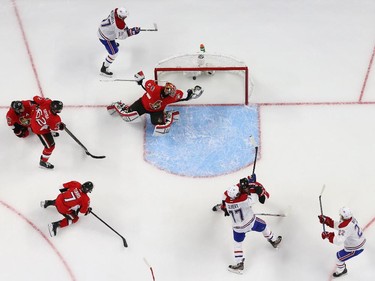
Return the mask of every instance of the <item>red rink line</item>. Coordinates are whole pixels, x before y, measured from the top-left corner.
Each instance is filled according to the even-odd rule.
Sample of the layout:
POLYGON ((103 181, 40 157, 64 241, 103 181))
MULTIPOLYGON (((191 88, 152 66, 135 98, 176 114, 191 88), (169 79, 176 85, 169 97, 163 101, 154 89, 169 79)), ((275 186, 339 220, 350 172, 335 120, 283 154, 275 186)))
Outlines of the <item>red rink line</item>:
POLYGON ((372 54, 368 67, 364 81, 362 87, 360 96, 359 100, 361 103, 364 94, 368 79, 372 66, 375 54, 375 46, 374 46, 372 54))
POLYGON ((0 199, 0 204, 1 204, 9 210, 18 216, 24 221, 32 227, 36 232, 42 236, 42 237, 52 249, 58 257, 64 266, 65 269, 70 277, 70 280, 75 281, 76 281, 76 279, 71 269, 68 264, 65 260, 64 258, 54 245, 52 243, 49 239, 32 221, 27 218, 22 214, 14 208, 0 199))
POLYGON ((30 48, 28 42, 25 31, 24 30, 22 22, 18 9, 16 2, 16 0, 11 0, 17 20, 19 26, 22 34, 23 41, 27 50, 28 55, 33 71, 35 79, 36 80, 40 95, 43 97, 44 97, 43 89, 42 89, 39 77, 30 48))

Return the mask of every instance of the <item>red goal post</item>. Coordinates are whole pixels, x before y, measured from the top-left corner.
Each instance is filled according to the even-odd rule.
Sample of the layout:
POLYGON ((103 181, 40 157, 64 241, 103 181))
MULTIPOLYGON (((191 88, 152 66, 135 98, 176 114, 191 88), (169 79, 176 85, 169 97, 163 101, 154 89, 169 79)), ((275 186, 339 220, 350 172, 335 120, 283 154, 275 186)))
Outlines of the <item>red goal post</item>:
POLYGON ((154 74, 155 80, 163 80, 163 75, 170 73, 182 73, 185 77, 189 78, 190 84, 193 83, 202 84, 203 88, 206 88, 204 82, 213 79, 218 86, 231 82, 230 80, 234 80, 233 76, 222 76, 215 80, 213 77, 220 73, 229 73, 234 74, 239 77, 239 82, 241 85, 240 89, 234 89, 240 92, 241 98, 234 103, 244 104, 248 105, 250 96, 252 92, 253 86, 252 80, 249 76, 249 71, 247 65, 242 61, 230 56, 220 54, 206 53, 196 53, 192 54, 183 54, 174 56, 161 61, 154 67, 154 74), (194 83, 190 79, 194 79, 194 83))

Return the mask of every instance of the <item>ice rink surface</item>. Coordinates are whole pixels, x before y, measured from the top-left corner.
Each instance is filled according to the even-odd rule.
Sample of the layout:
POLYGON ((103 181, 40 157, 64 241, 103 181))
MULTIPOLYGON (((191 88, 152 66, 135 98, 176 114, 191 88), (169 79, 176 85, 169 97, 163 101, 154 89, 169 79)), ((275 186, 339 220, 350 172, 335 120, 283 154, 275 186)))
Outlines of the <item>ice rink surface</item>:
MULTIPOLYGON (((156 281, 301 280, 305 281, 330 280, 335 267, 335 254, 340 248, 320 239, 322 228, 317 218, 320 211, 318 197, 323 184, 327 186, 323 197, 324 212, 337 220, 339 207, 348 206, 365 230, 367 244, 363 254, 347 262, 348 274, 339 280, 366 281, 375 280, 375 203, 375 175, 373 162, 375 158, 375 72, 374 67, 375 1, 369 0, 292 1, 263 0, 215 1, 211 0, 171 1, 102 1, 0 0, 1 49, 2 53, 0 111, 4 121, 0 123, 0 218, 1 280, 72 280, 76 281, 109 280, 152 280, 151 272, 144 262, 144 257, 152 265, 156 281), (273 231, 284 238, 280 250, 274 250, 259 233, 249 233, 244 244, 245 270, 242 276, 228 272, 226 268, 232 262, 232 233, 229 219, 211 211, 211 207, 220 201, 224 190, 239 179, 251 173, 252 166, 221 176, 200 178, 175 175, 159 169, 144 160, 145 123, 129 124, 108 115, 104 107, 117 99, 131 103, 144 92, 134 82, 102 83, 99 70, 106 53, 96 36, 97 27, 114 7, 125 5, 130 12, 127 25, 148 28, 157 22, 159 32, 144 32, 120 42, 120 52, 112 68, 118 78, 127 78, 142 69, 148 79, 153 77, 153 69, 157 62, 173 55, 198 51, 199 43, 204 43, 208 51, 231 55, 244 60, 248 66, 255 86, 249 102, 259 107, 260 153, 256 167, 257 176, 272 196, 264 206, 254 206, 255 211, 274 213, 289 211, 286 218, 263 217, 273 231), (91 159, 65 132, 56 140, 56 148, 50 160, 56 167, 52 172, 37 167, 42 147, 36 135, 23 139, 16 138, 6 123, 5 116, 12 99, 31 99, 35 94, 63 101, 65 106, 61 116, 69 128, 87 147, 91 153, 108 156, 102 160, 91 159), (124 248, 119 237, 93 216, 82 217, 77 224, 60 230, 55 238, 48 235, 47 224, 62 217, 52 208, 44 210, 39 207, 40 200, 55 198, 62 183, 70 180, 93 181, 96 187, 91 194, 91 205, 97 214, 127 239, 129 248, 124 248)), ((215 91, 205 91, 204 97, 215 102, 215 91)), ((229 81, 217 79, 218 92, 229 81)))

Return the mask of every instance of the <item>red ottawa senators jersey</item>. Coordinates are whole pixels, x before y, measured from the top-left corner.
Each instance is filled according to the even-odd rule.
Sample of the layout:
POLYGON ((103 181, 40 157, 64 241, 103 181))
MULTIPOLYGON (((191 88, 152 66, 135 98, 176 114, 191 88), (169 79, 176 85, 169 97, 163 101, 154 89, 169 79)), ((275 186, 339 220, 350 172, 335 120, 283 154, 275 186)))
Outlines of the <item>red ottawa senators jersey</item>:
POLYGON ((10 108, 6 115, 7 121, 8 126, 12 126, 17 123, 18 124, 26 127, 30 127, 31 118, 32 114, 36 107, 36 105, 31 103, 32 102, 28 100, 24 100, 22 101, 21 101, 24 107, 24 111, 20 114, 16 113, 14 109, 10 108))
POLYGON ((68 189, 57 196, 55 204, 60 213, 68 213, 71 211, 76 211, 79 207, 80 213, 86 214, 90 205, 90 199, 88 195, 82 191, 81 186, 82 186, 79 182, 75 181, 69 181, 71 182, 63 183, 63 187, 68 189))
POLYGON ((59 115, 51 113, 50 105, 52 101, 50 99, 44 98, 36 96, 32 99, 39 105, 34 111, 31 120, 31 127, 33 132, 40 135, 48 133, 52 130, 55 131, 59 130, 59 124, 61 123, 61 119, 59 115))
POLYGON ((142 97, 142 103, 145 109, 150 112, 156 112, 163 111, 169 103, 170 104, 177 102, 181 99, 183 95, 182 91, 177 89, 175 95, 173 96, 168 96, 164 98, 163 99, 161 95, 164 90, 164 87, 156 84, 157 83, 153 80, 148 80, 145 84, 146 92, 142 97))

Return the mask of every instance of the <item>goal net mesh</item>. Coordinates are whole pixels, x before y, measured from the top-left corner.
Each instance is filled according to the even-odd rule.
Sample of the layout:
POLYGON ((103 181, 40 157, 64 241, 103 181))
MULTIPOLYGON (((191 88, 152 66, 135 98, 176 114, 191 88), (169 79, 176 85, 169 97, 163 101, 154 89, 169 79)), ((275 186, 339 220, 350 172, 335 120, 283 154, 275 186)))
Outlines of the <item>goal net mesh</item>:
POLYGON ((183 54, 174 56, 161 61, 157 64, 154 70, 155 79, 162 83, 168 81, 174 83, 179 88, 185 91, 197 85, 201 86, 205 91, 203 95, 198 99, 189 101, 189 103, 204 104, 248 104, 253 88, 252 80, 249 76, 249 71, 247 65, 242 61, 230 56, 218 54, 206 53, 197 53, 193 54, 183 54))

